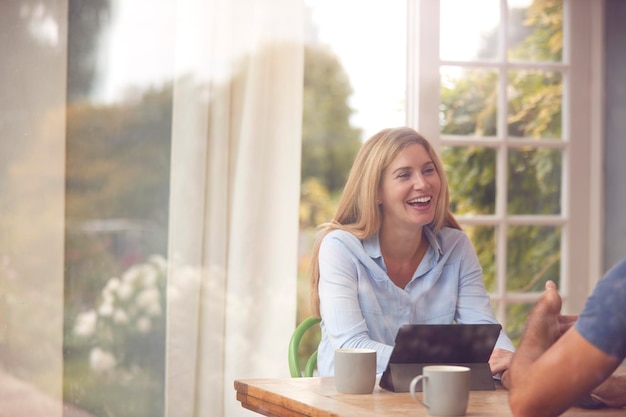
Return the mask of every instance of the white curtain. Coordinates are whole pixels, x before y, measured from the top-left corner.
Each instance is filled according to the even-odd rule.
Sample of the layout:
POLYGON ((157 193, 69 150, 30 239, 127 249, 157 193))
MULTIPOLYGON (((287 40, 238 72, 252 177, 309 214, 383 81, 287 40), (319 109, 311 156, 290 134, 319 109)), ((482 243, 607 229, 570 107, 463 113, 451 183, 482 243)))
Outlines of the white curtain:
POLYGON ((236 401, 233 381, 238 378, 259 377, 288 377, 287 346, 296 313, 296 285, 303 57, 303 0, 182 0, 177 3, 176 71, 172 147, 169 256, 171 260, 168 303, 166 407, 168 416, 227 416, 252 415, 236 401))

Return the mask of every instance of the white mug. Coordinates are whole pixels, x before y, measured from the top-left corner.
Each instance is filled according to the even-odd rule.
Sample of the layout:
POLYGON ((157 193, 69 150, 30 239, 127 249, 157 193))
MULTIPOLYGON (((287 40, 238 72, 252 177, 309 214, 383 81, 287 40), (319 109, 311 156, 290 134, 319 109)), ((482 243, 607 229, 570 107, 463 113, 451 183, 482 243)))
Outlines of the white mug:
POLYGON ((334 360, 335 376, 335 380, 337 392, 351 394, 368 394, 373 392, 376 379, 376 351, 371 349, 343 348, 335 350, 334 360))
POLYGON ((412 397, 419 403, 425 406, 428 410, 428 414, 434 416, 465 416, 469 397, 470 385, 470 368, 461 366, 445 365, 430 365, 424 367, 421 375, 416 376, 410 383, 410 392, 412 397), (423 401, 419 399, 416 393, 416 386, 419 381, 422 381, 423 401))

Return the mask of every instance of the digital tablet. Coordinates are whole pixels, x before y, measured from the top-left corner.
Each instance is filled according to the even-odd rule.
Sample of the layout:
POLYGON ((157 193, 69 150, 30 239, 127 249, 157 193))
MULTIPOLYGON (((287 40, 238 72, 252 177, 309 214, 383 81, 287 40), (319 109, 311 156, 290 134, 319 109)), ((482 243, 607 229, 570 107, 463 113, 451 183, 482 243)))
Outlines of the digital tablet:
POLYGON ((393 350, 387 367, 380 380, 380 386, 385 389, 396 392, 408 392, 411 380, 422 372, 422 367, 431 364, 455 364, 469 367, 471 371, 471 390, 493 390, 495 387, 488 361, 502 328, 500 324, 460 324, 440 325, 415 324, 402 326, 397 333, 393 350))

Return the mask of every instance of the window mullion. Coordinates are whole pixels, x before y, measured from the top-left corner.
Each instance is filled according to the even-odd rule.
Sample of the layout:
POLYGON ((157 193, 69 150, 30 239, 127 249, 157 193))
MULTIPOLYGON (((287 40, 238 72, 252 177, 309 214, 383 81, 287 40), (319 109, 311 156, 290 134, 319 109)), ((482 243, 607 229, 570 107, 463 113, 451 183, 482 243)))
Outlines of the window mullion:
POLYGON ((439 120, 437 113, 433 114, 433 108, 437 109, 440 101, 439 42, 439 0, 423 0, 417 1, 407 0, 408 30, 409 35, 407 57, 407 125, 417 130, 432 142, 437 151, 441 149, 439 120))
POLYGON ((507 31, 508 17, 506 0, 501 0, 500 10, 499 43, 500 47, 499 52, 498 90, 497 135, 499 142, 496 160, 496 197, 495 214, 499 221, 496 234, 496 287, 499 300, 496 312, 498 319, 506 329, 507 309, 507 233, 508 229, 507 214, 507 180, 508 176, 507 119, 507 61, 507 39, 506 35, 507 31))

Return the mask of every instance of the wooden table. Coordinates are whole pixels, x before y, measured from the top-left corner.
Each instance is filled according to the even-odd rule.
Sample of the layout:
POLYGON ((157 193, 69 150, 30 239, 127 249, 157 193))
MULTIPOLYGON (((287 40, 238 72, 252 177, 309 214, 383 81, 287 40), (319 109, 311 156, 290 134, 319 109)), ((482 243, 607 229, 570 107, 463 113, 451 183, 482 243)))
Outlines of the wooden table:
MULTIPOLYGON (((340 394, 336 391, 333 378, 287 378, 283 379, 253 379, 235 380, 234 385, 238 399, 245 408, 266 416, 281 417, 304 416, 327 417, 408 417, 416 417, 427 416, 427 410, 415 402, 409 393, 396 393, 384 390, 377 385, 373 394, 361 395, 340 394)), ((474 391, 470 392, 467 416, 500 417, 512 416, 508 403, 508 392, 500 386, 494 391, 474 391)), ((624 416, 626 411, 614 409, 589 410, 572 407, 562 416, 573 417, 606 416, 624 416)))

